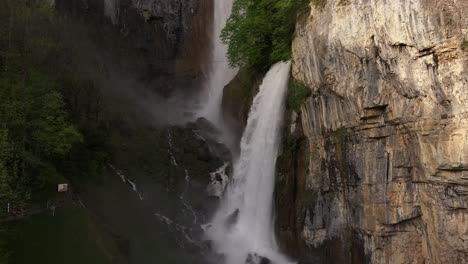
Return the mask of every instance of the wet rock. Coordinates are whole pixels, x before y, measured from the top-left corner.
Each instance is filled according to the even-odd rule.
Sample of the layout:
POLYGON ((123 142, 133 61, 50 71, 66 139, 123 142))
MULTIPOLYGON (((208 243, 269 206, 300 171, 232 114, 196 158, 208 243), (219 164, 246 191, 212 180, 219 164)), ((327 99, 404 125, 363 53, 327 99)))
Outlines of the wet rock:
POLYGON ((197 137, 202 140, 206 142, 209 147, 209 150, 214 156, 219 157, 226 161, 230 161, 232 159, 232 155, 230 150, 224 142, 222 142, 221 133, 211 122, 204 118, 198 118, 195 122, 188 125, 188 127, 192 128, 197 137))
POLYGON ((272 262, 267 258, 259 255, 255 253, 250 253, 247 257, 246 262, 244 263, 249 264, 272 264, 272 262))
POLYGON ((229 168, 228 163, 225 163, 224 165, 215 171, 214 171, 210 173, 211 181, 207 187, 206 190, 209 196, 214 197, 220 199, 224 193, 228 183, 229 179, 230 172, 229 168))

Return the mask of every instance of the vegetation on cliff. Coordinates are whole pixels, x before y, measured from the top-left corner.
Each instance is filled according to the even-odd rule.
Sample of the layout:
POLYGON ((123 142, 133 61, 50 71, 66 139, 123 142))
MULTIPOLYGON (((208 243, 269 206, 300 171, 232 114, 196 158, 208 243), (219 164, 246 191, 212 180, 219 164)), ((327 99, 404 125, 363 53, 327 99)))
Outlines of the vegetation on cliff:
POLYGON ((53 163, 67 154, 75 144, 82 141, 82 137, 74 125, 70 122, 61 90, 60 84, 48 77, 41 69, 57 50, 56 41, 47 29, 53 28, 55 23, 53 11, 45 4, 22 1, 6 1, 2 3, 0 27, 3 31, 0 43, 0 141, 1 148, 0 157, 0 201, 4 207, 5 201, 18 205, 30 199, 32 188, 42 185, 58 173, 53 163))
POLYGON ((108 150, 108 135, 100 119, 96 101, 101 100, 91 82, 78 78, 70 65, 70 52, 63 45, 60 26, 63 22, 49 1, 8 0, 0 2, 0 178, 0 208, 5 210, 6 202, 10 202, 13 206, 18 207, 37 199, 36 193, 40 193, 56 184, 76 176, 83 177, 97 175, 105 162, 108 150))
POLYGON ((302 105, 311 94, 311 92, 310 88, 306 86, 303 82, 296 80, 292 80, 289 85, 287 98, 287 106, 288 110, 298 112, 300 109, 302 105))
MULTIPOLYGON (((95 187, 103 196, 113 197, 115 190, 110 185, 109 175, 117 177, 117 183, 122 184, 114 170, 108 169, 113 165, 131 178, 135 175, 167 188, 161 192, 161 197, 169 196, 166 191, 179 203, 180 197, 173 194, 183 190, 184 196, 189 196, 186 179, 188 170, 191 178, 202 181, 209 180, 209 173, 223 164, 220 160, 214 160, 206 146, 188 129, 163 130, 152 126, 144 117, 138 116, 130 121, 125 110, 134 110, 135 106, 122 103, 109 95, 114 89, 112 81, 98 79, 94 76, 107 73, 103 66, 80 60, 83 54, 95 57, 94 49, 81 45, 80 36, 87 34, 89 25, 65 16, 59 6, 53 8, 48 0, 0 0, 0 221, 5 221, 0 228, 0 263, 30 263, 33 258, 36 263, 64 263, 60 258, 70 257, 69 263, 118 263, 109 259, 109 252, 113 257, 118 249, 125 254, 129 251, 127 228, 112 228, 112 234, 119 238, 106 234, 110 229, 101 230, 96 227, 96 219, 90 216, 91 210, 101 210, 90 206, 86 209, 78 208, 78 199, 87 205, 93 204, 94 195, 86 195, 88 190, 95 187), (56 183, 71 182, 72 193, 66 206, 56 199, 56 183), (25 218, 13 222, 11 213, 6 215, 8 202, 15 213, 24 208, 27 212, 25 218), (51 211, 43 211, 48 201, 57 201, 60 207, 53 218, 51 211), (174 166, 168 152, 171 147, 179 166, 174 166), (81 72, 82 67, 90 68, 94 71, 91 76, 81 72), (123 243, 117 250, 112 243, 113 239, 123 243), (81 232, 78 236, 69 229, 81 232), (74 36, 77 31, 83 35, 74 36)), ((139 241, 164 241, 164 249, 173 247, 174 243, 156 234, 135 236, 139 241)), ((190 198, 190 203, 202 207, 204 201, 200 194, 190 198)), ((90 38, 91 43, 108 47, 102 40, 90 38)), ((128 212, 132 202, 120 207, 121 212, 128 212)), ((154 255, 154 251, 148 250, 144 253, 131 253, 145 256, 154 255)), ((105 25, 108 35, 114 36, 114 29, 105 25)), ((122 189, 133 193, 132 186, 122 185, 122 189)), ((116 200, 112 199, 108 207, 112 208, 116 200)), ((136 225, 145 221, 135 220, 136 225)), ((119 32, 115 27, 116 40, 119 32)), ((175 259, 181 256, 169 256, 175 259)))
POLYGON ((102 117, 101 95, 92 82, 82 78, 75 73, 71 64, 72 50, 66 49, 63 40, 63 21, 49 1, 41 0, 0 0, 0 221, 8 221, 7 206, 12 213, 24 210, 39 213, 18 222, 5 222, 0 225, 0 263, 31 263, 32 259, 37 263, 56 263, 50 260, 63 253, 78 263, 116 263, 110 260, 106 262, 100 260, 107 257, 110 245, 109 238, 104 241, 97 241, 100 247, 93 247, 92 240, 101 238, 108 235, 102 230, 97 230, 88 211, 74 208, 60 208, 54 217, 43 211, 48 200, 55 201, 57 183, 95 178, 100 174, 109 156, 111 149, 109 145, 109 131, 102 117), (75 230, 82 230, 83 237, 72 237, 77 234, 68 233, 70 227, 75 230), (89 247, 84 254, 78 249, 89 247))
POLYGON ((246 66, 255 69, 264 70, 277 61, 285 60, 289 60, 291 56, 291 44, 295 29, 295 25, 298 12, 306 6, 309 1, 305 0, 234 0, 232 13, 221 35, 222 40, 228 45, 228 58, 232 66, 242 67, 246 66))
POLYGON ((468 51, 468 41, 464 41, 462 44, 462 48, 464 51, 468 51))
MULTIPOLYGON (((92 110, 93 99, 89 102, 79 101, 76 95, 88 84, 76 78, 68 63, 69 53, 62 45, 60 33, 62 21, 49 1, 6 0, 0 2, 0 178, 0 217, 6 217, 7 207, 16 212, 36 208, 44 208, 47 200, 54 200, 56 193, 56 184, 67 181, 76 176, 97 175, 104 163, 105 132, 96 121, 87 115, 95 116, 92 110)), ((0 236, 0 263, 7 263, 8 251, 6 246, 10 243, 4 236, 0 236)))
MULTIPOLYGON (((241 120, 245 121, 250 104, 256 92, 263 75, 272 64, 279 61, 291 60, 291 46, 294 36, 296 21, 308 8, 309 0, 234 0, 232 13, 221 35, 222 40, 228 47, 227 57, 231 65, 241 68, 238 75, 225 91, 229 93, 229 98, 241 98, 239 115, 241 120)), ((287 95, 291 98, 288 103, 288 108, 298 108, 301 99, 305 94, 303 90, 297 89, 298 85, 291 85, 287 95)))

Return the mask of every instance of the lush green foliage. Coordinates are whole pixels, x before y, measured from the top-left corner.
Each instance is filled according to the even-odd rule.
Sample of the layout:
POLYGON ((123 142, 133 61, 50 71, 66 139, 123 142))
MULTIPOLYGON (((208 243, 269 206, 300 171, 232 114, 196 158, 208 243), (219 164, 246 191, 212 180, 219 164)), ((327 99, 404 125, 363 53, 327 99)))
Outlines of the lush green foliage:
POLYGON ((305 101, 311 94, 311 91, 309 87, 308 87, 303 83, 299 81, 295 80, 289 83, 287 105, 289 110, 298 111, 299 111, 302 105, 305 101))
POLYGON ((228 59, 233 66, 247 66, 262 70, 277 61, 290 59, 291 53, 290 48, 295 28, 295 24, 298 11, 305 6, 308 1, 304 0, 234 0, 232 13, 221 35, 221 37, 228 46, 228 59))
POLYGON ((284 148, 283 153, 286 157, 293 158, 298 152, 302 144, 305 139, 305 137, 299 137, 295 135, 292 135, 288 133, 286 139, 284 140, 283 141, 284 148))
POLYGON ((65 156, 75 144, 82 141, 82 136, 70 121, 62 93, 63 89, 57 81, 51 79, 41 70, 54 54, 58 52, 58 42, 53 33, 56 26, 56 22, 53 10, 45 1, 14 1, 8 0, 0 3, 0 28, 1 32, 0 45, 0 200, 3 209, 6 200, 17 205, 30 199, 32 189, 39 187, 58 174, 54 163, 65 156))
MULTIPOLYGON (((70 99, 85 85, 67 81, 71 76, 57 60, 65 56, 58 37, 58 28, 60 24, 53 8, 49 5, 49 1, 37 0, 0 0, 0 216, 4 214, 8 202, 13 208, 27 206, 50 199, 55 195, 55 184, 73 176, 100 171, 104 161, 102 151, 105 140, 101 129, 82 114, 82 110, 70 106, 70 99)), ((11 239, 6 239, 6 234, 11 235, 12 231, 8 230, 5 234, 0 234, 0 263, 16 262, 10 253, 15 253, 16 249, 11 249, 11 239)), ((83 105, 87 110, 92 109, 87 105, 83 105)))
MULTIPOLYGON (((49 161, 53 159, 64 155, 69 152, 73 145, 82 139, 80 134, 76 129, 67 119, 67 114, 64 108, 64 103, 55 83, 50 81, 41 74, 25 68, 19 73, 7 73, 0 75, 0 123, 3 130, 3 142, 7 147, 2 154, 3 171, 11 177, 7 181, 14 185, 44 181, 54 170, 49 161)), ((18 188, 13 188, 17 193, 19 192, 18 188)))

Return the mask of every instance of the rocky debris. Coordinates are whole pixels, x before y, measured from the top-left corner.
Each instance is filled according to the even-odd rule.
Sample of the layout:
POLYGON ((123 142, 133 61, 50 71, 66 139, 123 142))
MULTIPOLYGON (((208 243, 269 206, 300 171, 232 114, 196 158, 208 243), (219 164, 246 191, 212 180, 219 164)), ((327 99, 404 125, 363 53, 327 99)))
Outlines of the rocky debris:
POLYGON ((225 161, 211 153, 207 142, 199 137, 190 126, 165 128, 135 127, 125 133, 112 135, 115 145, 112 154, 112 164, 107 167, 99 180, 87 182, 80 188, 83 199, 89 210, 98 215, 100 223, 110 227, 115 234, 129 241, 128 256, 132 263, 158 263, 158 261, 172 260, 176 263, 207 263, 203 260, 210 250, 203 241, 204 236, 201 224, 206 222, 216 207, 218 200, 209 196, 206 190, 211 178, 211 172, 228 167, 225 161), (200 148, 210 153, 200 156, 200 148))
POLYGON ((280 233, 284 248, 298 257, 302 263, 468 263, 467 191, 468 187, 468 54, 462 47, 468 33, 468 20, 458 14, 468 11, 468 2, 462 1, 352 1, 327 0, 323 7, 312 6, 309 17, 298 23, 296 37, 293 44, 293 75, 311 88, 312 96, 303 106, 297 119, 291 117, 291 131, 306 137, 298 153, 288 162, 283 162, 278 184, 280 233))
POLYGON ((272 262, 267 258, 261 256, 256 253, 252 253, 248 255, 246 260, 246 264, 271 264, 272 262))
POLYGON ((218 157, 226 161, 231 161, 232 157, 231 152, 224 142, 221 141, 221 135, 220 131, 216 128, 206 119, 202 117, 203 118, 199 118, 193 123, 188 124, 188 127, 192 129, 199 140, 200 139, 205 142, 208 147, 209 147, 209 151, 213 156, 218 157))
POLYGON ((220 199, 223 195, 229 181, 229 177, 228 175, 230 174, 229 167, 229 163, 226 162, 222 167, 215 171, 210 173, 211 181, 208 185, 206 189, 206 193, 207 192, 209 196, 215 197, 220 199))

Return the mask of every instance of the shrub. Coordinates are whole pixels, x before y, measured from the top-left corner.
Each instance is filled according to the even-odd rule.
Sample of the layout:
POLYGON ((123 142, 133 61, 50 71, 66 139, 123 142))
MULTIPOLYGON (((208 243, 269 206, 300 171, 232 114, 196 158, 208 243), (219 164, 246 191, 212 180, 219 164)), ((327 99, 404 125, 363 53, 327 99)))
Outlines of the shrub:
POLYGON ((332 135, 335 140, 335 141, 340 142, 344 142, 349 136, 349 134, 346 128, 340 128, 332 132, 332 135))
POLYGON ((462 48, 464 51, 468 51, 468 41, 464 41, 462 44, 462 48))
POLYGON ((293 80, 290 84, 288 89, 287 104, 288 109, 294 111, 299 111, 302 105, 311 94, 311 92, 310 88, 303 83, 303 82, 295 80, 293 80))
POLYGON ((234 0, 232 13, 221 35, 223 42, 228 45, 228 50, 227 55, 231 65, 240 67, 247 66, 259 70, 263 70, 275 62, 283 60, 289 60, 291 56, 290 47, 294 33, 297 14, 301 9, 307 6, 308 0, 234 0))

